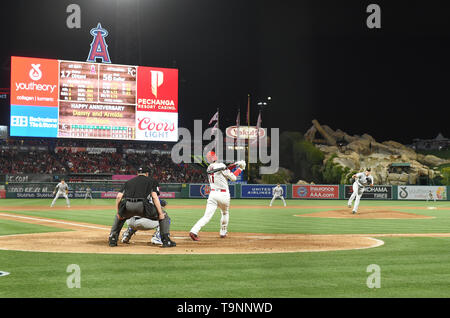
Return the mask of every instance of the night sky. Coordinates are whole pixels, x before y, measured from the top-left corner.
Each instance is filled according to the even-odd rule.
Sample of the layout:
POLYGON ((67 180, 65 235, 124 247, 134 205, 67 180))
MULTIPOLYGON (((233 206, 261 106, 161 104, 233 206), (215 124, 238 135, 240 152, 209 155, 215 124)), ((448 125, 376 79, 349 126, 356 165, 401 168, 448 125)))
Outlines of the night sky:
MULTIPOLYGON (((444 1, 423 1, 297 0, 293 1, 243 0, 100 0, 16 1, 7 4, 2 2, 1 18, 2 42, 0 50, 0 88, 8 88, 10 84, 10 55, 86 61, 92 39, 89 31, 99 23, 110 32, 106 40, 112 63, 179 68, 179 127, 193 128, 193 119, 202 119, 205 126, 218 106, 221 114, 221 128, 235 124, 237 109, 241 109, 241 123, 245 123, 247 94, 251 95, 251 124, 255 125, 258 112, 257 102, 268 96, 273 97, 270 103, 263 111, 263 127, 279 127, 281 131, 290 130, 306 132, 314 118, 334 129, 339 128, 351 134, 369 133, 379 141, 392 140, 409 143, 415 138, 433 138, 440 132, 450 138, 449 110, 450 100, 450 30, 449 5, 444 1), (66 28, 66 7, 73 2, 81 6, 81 29, 66 28), (376 2, 381 8, 381 29, 369 29, 366 25, 366 6, 376 2)), ((9 104, 2 103, 0 124, 9 126, 9 104)))

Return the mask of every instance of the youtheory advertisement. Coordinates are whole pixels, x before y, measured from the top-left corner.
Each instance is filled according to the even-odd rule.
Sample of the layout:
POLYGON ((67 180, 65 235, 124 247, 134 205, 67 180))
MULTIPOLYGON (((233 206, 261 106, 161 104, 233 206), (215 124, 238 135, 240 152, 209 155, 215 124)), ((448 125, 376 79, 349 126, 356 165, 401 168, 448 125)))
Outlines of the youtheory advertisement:
POLYGON ((12 56, 11 61, 11 136, 34 137, 83 138, 161 141, 177 141, 178 135, 178 69, 173 69, 137 66, 105 64, 34 58, 12 56))

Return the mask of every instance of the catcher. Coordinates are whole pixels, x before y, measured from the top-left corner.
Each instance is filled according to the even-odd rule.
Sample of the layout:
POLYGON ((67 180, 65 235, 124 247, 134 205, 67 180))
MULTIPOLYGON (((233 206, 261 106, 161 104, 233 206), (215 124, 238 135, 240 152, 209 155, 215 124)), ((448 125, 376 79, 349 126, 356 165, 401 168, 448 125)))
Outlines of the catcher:
MULTIPOLYGON (((161 245, 163 244, 161 239, 159 222, 143 217, 134 216, 126 221, 128 226, 127 230, 123 233, 121 242, 127 244, 128 244, 132 236, 139 230, 143 231, 156 230, 152 237, 150 242, 155 245, 161 245)), ((160 199, 160 204, 163 209, 167 204, 166 200, 160 199)))

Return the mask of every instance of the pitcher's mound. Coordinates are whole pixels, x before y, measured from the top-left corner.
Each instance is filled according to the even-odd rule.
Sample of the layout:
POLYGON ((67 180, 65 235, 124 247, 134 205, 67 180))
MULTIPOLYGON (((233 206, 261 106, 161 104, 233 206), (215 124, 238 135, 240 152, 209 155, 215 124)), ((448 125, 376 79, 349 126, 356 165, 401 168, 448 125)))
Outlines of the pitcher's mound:
POLYGON ((352 214, 352 210, 349 208, 347 209, 341 209, 337 210, 323 211, 312 213, 300 215, 295 215, 301 217, 307 217, 330 218, 336 218, 369 219, 428 219, 434 217, 422 215, 404 212, 396 211, 384 209, 360 209, 356 214, 352 214))

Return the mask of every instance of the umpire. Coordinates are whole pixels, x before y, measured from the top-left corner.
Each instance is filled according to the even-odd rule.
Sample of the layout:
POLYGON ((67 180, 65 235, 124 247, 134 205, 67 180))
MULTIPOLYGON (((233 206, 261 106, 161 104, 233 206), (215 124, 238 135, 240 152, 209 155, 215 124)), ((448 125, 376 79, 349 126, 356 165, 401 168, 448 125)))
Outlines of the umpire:
POLYGON ((134 216, 144 217, 149 219, 159 221, 162 244, 162 247, 173 247, 177 244, 170 239, 170 218, 164 210, 163 212, 158 195, 159 191, 158 187, 158 183, 149 177, 149 172, 148 168, 139 168, 137 176, 126 182, 116 197, 117 214, 116 214, 109 238, 109 246, 113 247, 117 245, 119 234, 126 220, 134 216))

